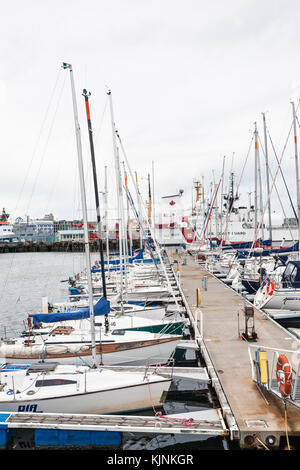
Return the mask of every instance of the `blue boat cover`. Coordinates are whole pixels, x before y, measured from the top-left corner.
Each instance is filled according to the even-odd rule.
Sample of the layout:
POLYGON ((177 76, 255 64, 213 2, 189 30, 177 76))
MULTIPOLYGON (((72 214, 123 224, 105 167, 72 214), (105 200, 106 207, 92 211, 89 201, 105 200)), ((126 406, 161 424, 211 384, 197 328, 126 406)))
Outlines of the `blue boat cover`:
MULTIPOLYGON (((131 257, 128 258, 128 262, 131 264, 136 260, 142 260, 143 258, 143 249, 141 249, 135 256, 131 257)), ((105 259, 104 263, 105 265, 109 264, 110 265, 120 265, 120 259, 116 259, 114 260, 109 260, 109 262, 108 263, 105 259)), ((97 263, 99 266, 99 268, 95 267, 91 269, 92 273, 99 272, 101 271, 100 266, 101 268, 101 261, 97 263)), ((122 262, 124 263, 124 259, 122 262)))
MULTIPOLYGON (((222 245, 222 250, 242 249, 248 249, 252 248, 253 242, 251 241, 249 242, 232 242, 223 246, 222 245)), ((260 239, 256 241, 264 246, 271 246, 271 240, 265 240, 261 241, 260 239)))
MULTIPOLYGON (((36 314, 30 315, 33 320, 33 323, 41 323, 39 322, 48 323, 59 322, 67 320, 75 320, 82 319, 90 317, 90 311, 89 307, 84 307, 86 308, 81 308, 75 311, 72 311, 61 313, 36 314)), ((94 305, 94 316, 105 315, 110 312, 110 302, 103 297, 94 305)))
POLYGON ((289 261, 286 266, 286 268, 282 275, 282 286, 283 288, 292 287, 296 289, 299 289, 300 283, 300 261, 289 261))
POLYGON ((263 250, 261 254, 257 252, 253 251, 249 253, 249 252, 241 250, 237 250, 237 257, 240 258, 245 258, 249 256, 252 257, 259 257, 260 255, 265 256, 269 256, 273 254, 283 254, 292 252, 297 251, 299 251, 299 244, 297 241, 293 246, 289 247, 284 247, 274 248, 267 250, 263 250))

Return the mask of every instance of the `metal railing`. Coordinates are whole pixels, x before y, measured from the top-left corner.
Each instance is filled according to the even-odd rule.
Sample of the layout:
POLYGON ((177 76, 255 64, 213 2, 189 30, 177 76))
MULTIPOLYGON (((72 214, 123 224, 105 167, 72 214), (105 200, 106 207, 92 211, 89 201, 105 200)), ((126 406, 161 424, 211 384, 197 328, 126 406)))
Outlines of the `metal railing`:
POLYGON ((290 364, 292 376, 292 384, 290 396, 287 399, 300 407, 300 390, 299 388, 300 384, 299 379, 300 371, 300 344, 295 339, 295 344, 298 344, 299 350, 295 349, 290 350, 284 349, 274 348, 251 344, 248 345, 248 350, 251 368, 252 380, 260 386, 265 388, 269 391, 274 393, 279 396, 281 396, 278 386, 277 364, 280 354, 285 354, 290 364), (266 352, 267 364, 267 381, 261 381, 261 371, 259 361, 257 355, 260 352, 266 352))

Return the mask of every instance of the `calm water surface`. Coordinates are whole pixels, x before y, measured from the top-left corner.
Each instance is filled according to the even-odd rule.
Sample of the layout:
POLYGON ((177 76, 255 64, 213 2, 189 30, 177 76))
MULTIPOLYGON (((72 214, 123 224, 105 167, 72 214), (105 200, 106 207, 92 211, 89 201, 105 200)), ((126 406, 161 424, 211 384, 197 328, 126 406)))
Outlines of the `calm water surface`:
MULTIPOLYGON (((0 333, 2 336, 5 328, 8 336, 14 335, 24 329, 24 321, 29 313, 36 313, 41 312, 42 306, 42 297, 47 296, 50 302, 56 302, 68 300, 68 283, 61 281, 71 276, 84 269, 85 265, 85 257, 84 253, 39 253, 31 252, 29 253, 10 253, 0 254, 0 333)), ((91 253, 91 259, 92 263, 100 257, 97 253, 91 253)))

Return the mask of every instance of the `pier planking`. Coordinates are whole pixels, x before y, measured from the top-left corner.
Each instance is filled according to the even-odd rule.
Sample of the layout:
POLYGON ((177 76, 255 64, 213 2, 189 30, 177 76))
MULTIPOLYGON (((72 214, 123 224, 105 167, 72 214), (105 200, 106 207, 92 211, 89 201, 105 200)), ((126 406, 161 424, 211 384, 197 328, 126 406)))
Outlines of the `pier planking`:
MULTIPOLYGON (((202 342, 209 356, 221 388, 225 396, 239 431, 239 440, 241 446, 255 445, 258 439, 263 445, 269 435, 275 436, 277 446, 281 437, 286 437, 286 426, 284 406, 283 401, 267 391, 260 389, 252 379, 251 367, 248 349, 249 343, 241 338, 240 334, 244 329, 244 301, 243 297, 227 286, 223 282, 189 259, 187 264, 181 266, 180 279, 181 288, 190 312, 194 317, 197 306, 196 290, 200 287, 201 295, 201 315, 203 319, 203 326, 198 319, 198 330, 203 332, 202 342), (207 276, 207 290, 202 289, 202 282, 203 276, 207 276)), ((292 349, 295 337, 258 310, 254 309, 255 330, 258 336, 255 344, 258 346, 288 350, 292 349)), ((287 431, 289 436, 300 436, 300 410, 293 405, 287 404, 287 431)))

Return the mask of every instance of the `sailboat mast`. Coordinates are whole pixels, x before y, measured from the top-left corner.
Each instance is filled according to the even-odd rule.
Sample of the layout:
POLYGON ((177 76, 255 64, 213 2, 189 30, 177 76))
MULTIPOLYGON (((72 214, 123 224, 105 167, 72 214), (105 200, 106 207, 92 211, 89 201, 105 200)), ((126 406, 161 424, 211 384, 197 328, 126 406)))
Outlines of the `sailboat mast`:
POLYGON ((94 316, 93 293, 91 270, 91 263, 89 245, 87 212, 86 197, 83 165, 82 158, 82 149, 80 125, 79 125, 77 105, 73 73, 72 64, 63 63, 63 69, 69 69, 70 73, 71 88, 72 94, 73 107, 75 128, 78 160, 79 177, 80 183, 82 208, 83 216, 84 238, 86 261, 87 277, 88 283, 89 305, 90 313, 91 333, 92 353, 93 367, 96 367, 97 359, 96 351, 95 334, 94 316))
MULTIPOLYGON (((268 197, 270 192, 269 172, 268 151, 267 137, 266 124, 265 113, 262 113, 263 117, 264 133, 265 153, 266 172, 267 192, 268 197)), ((272 230, 271 209, 271 204, 269 196, 268 199, 268 213, 269 233, 269 238, 272 242, 272 230)))
MULTIPOLYGON (((144 207, 141 203, 141 207, 143 210, 143 212, 139 212, 141 218, 142 215, 145 222, 148 227, 149 232, 154 244, 155 250, 159 258, 159 261, 164 273, 164 275, 172 296, 176 305, 177 309, 179 309, 179 305, 175 294, 173 289, 172 289, 170 281, 167 272, 165 264, 161 255, 161 251, 154 236, 150 225, 147 220, 146 214, 144 212, 144 207)), ((125 150, 120 137, 119 133, 116 133, 120 143, 121 149, 124 155, 128 170, 135 188, 138 197, 141 199, 139 189, 137 183, 137 178, 134 178, 125 150)), ((155 261, 155 266, 159 275, 159 271, 157 267, 157 263, 155 261)))
POLYGON ((122 206, 121 208, 122 194, 121 177, 119 156, 119 152, 117 144, 116 135, 116 130, 114 118, 112 99, 111 91, 108 91, 109 101, 110 105, 110 109, 112 132, 113 144, 115 164, 116 180, 117 194, 117 218, 119 226, 119 242, 120 264, 120 287, 121 303, 123 306, 123 270, 124 266, 123 257, 123 229, 121 215, 122 206))
POLYGON ((151 224, 152 208, 151 188, 150 179, 150 174, 148 174, 148 216, 149 224, 151 224))
POLYGON ((106 237, 106 251, 107 265, 107 269, 108 273, 110 271, 109 266, 109 236, 108 217, 108 191, 107 172, 107 166, 105 166, 105 182, 104 195, 105 213, 105 217, 106 237))
MULTIPOLYGON (((214 209, 215 211, 215 230, 214 234, 217 239, 219 235, 218 217, 219 208, 218 205, 218 198, 216 198, 215 201, 214 209)), ((213 179, 214 191, 216 191, 217 183, 216 185, 214 170, 213 171, 213 179)))
POLYGON ((254 198, 255 214, 254 221, 255 231, 257 230, 258 220, 257 214, 258 208, 258 200, 257 181, 257 177, 258 153, 258 135, 256 121, 254 124, 255 128, 254 133, 255 155, 255 183, 254 198))
MULTIPOLYGON (((264 213, 263 212, 263 200, 262 195, 263 197, 262 190, 262 183, 261 172, 260 159, 259 148, 257 148, 257 164, 258 172, 259 192, 259 205, 260 217, 264 218, 263 217, 264 213)), ((262 219, 261 228, 261 234, 263 241, 264 239, 264 222, 262 219)))
POLYGON ((293 119, 294 136, 295 156, 296 180, 296 184, 297 204, 298 226, 298 258, 300 261, 300 190, 299 173, 298 152, 297 135, 296 116, 295 105, 292 101, 293 119))
POLYGON ((125 166, 125 162, 123 162, 124 180, 126 195, 126 202, 127 220, 127 224, 126 237, 127 241, 129 238, 129 252, 131 257, 133 255, 132 246, 132 236, 130 222, 130 215, 129 200, 127 195, 127 191, 128 179, 127 172, 125 166))
MULTIPOLYGON (((138 204, 138 211, 141 217, 141 203, 139 187, 138 183, 138 179, 137 172, 135 172, 136 184, 136 192, 138 204)), ((139 233, 140 241, 140 249, 144 248, 143 247, 142 234, 140 229, 139 233)))
POLYGON ((93 134, 90 114, 89 101, 89 97, 92 93, 88 93, 86 89, 83 89, 83 95, 85 100, 87 120, 89 136, 91 156, 93 173, 93 177, 95 197, 96 209, 97 221, 97 225, 99 241, 99 245, 101 266, 102 285, 103 289, 103 295, 106 300, 107 298, 105 272, 104 259, 102 234, 101 223, 100 208, 97 175, 94 147, 93 138, 93 134))
POLYGON ((152 222, 154 237, 156 237, 156 233, 155 220, 156 220, 155 213, 155 194, 154 177, 154 161, 152 161, 152 208, 153 206, 152 215, 152 222))
POLYGON ((222 172, 221 181, 221 185, 220 204, 220 233, 219 237, 221 241, 222 238, 223 232, 223 206, 224 182, 224 175, 225 161, 226 157, 224 155, 223 160, 222 172))

